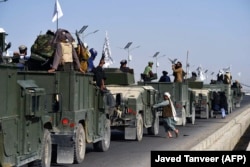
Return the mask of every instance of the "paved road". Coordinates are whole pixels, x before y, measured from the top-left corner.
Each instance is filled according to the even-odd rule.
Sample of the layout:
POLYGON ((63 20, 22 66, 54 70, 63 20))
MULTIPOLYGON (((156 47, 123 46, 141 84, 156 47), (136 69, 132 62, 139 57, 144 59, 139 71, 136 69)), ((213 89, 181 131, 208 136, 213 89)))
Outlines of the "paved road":
MULTIPOLYGON (((166 138, 163 127, 160 125, 160 131, 159 135, 155 136, 151 136, 146 134, 146 129, 144 134, 142 142, 132 141, 127 141, 123 140, 123 134, 120 132, 112 132, 112 139, 110 149, 106 152, 94 152, 92 146, 93 145, 87 145, 87 151, 84 162, 82 164, 68 165, 66 166, 73 167, 85 167, 83 166, 92 167, 150 167, 150 150, 188 150, 195 145, 204 139, 218 129, 224 125, 242 111, 250 107, 250 96, 245 96, 244 100, 242 103, 241 107, 235 110, 225 119, 218 118, 202 119, 196 119, 195 125, 189 124, 185 126, 178 126, 180 133, 179 138, 166 138)), ((242 149, 243 147, 237 149, 242 149)))

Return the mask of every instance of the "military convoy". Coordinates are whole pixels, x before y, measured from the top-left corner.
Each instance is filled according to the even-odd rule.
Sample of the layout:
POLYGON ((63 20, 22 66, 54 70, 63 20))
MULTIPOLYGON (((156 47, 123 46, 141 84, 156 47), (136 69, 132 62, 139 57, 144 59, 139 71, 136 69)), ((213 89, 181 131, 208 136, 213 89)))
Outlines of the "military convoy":
POLYGON ((111 132, 113 128, 124 132, 124 138, 127 140, 133 140, 142 141, 144 128, 146 128, 149 134, 156 135, 159 133, 159 127, 160 111, 153 109, 153 105, 161 101, 163 93, 167 91, 171 94, 171 98, 174 103, 179 120, 176 124, 185 126, 187 122, 194 124, 197 117, 207 119, 215 114, 213 110, 213 92, 221 91, 226 93, 228 101, 228 112, 231 113, 234 107, 239 107, 242 99, 243 95, 239 87, 233 87, 223 84, 204 84, 200 82, 167 83, 159 82, 141 82, 135 83, 133 70, 127 73, 121 71, 117 68, 106 68, 105 71, 107 79, 105 82, 108 91, 104 92, 99 89, 93 82, 93 73, 87 73, 83 74, 76 71, 59 71, 52 73, 38 70, 34 71, 20 71, 15 64, 4 60, 7 49, 11 46, 5 43, 5 31, 0 31, 0 88, 0 106, 0 167, 13 166, 23 166, 21 165, 49 167, 52 162, 63 164, 81 163, 84 160, 87 143, 92 143, 95 150, 100 151, 106 151, 110 148, 111 132))
MULTIPOLYGON (((14 63, 0 63, 0 75, 1 79, 0 84, 1 101, 0 118, 0 166, 20 166, 26 164, 30 166, 38 166, 49 167, 51 162, 67 164, 72 163, 80 163, 84 160, 87 143, 93 143, 94 150, 101 151, 108 151, 110 144, 110 123, 108 111, 109 107, 105 100, 107 95, 101 92, 92 82, 93 74, 83 74, 79 72, 73 71, 66 72, 62 71, 53 73, 49 73, 46 71, 20 71, 14 63)), ((0 43, 4 43, 3 39, 0 43)))
MULTIPOLYGON (((195 82, 189 82, 189 87, 191 92, 192 91, 195 95, 196 115, 200 118, 204 118, 206 119, 215 117, 220 113, 220 109, 215 107, 216 104, 220 97, 220 93, 225 93, 227 101, 227 114, 230 114, 233 110, 233 99, 239 99, 243 100, 241 94, 239 98, 238 95, 233 95, 234 89, 233 91, 230 84, 219 83, 205 84, 201 81, 197 81, 195 82)), ((240 91, 240 89, 238 88, 234 90, 240 91)), ((237 102, 240 103, 240 101, 237 102)))
MULTIPOLYGON (((149 85, 154 87, 159 93, 158 97, 161 98, 164 92, 168 92, 171 94, 171 98, 174 103, 176 109, 177 115, 180 118, 176 125, 181 125, 185 126, 187 121, 189 123, 195 124, 195 118, 203 118, 207 119, 210 118, 214 118, 220 111, 214 109, 213 104, 215 99, 214 94, 217 93, 224 92, 226 96, 228 106, 227 111, 229 115, 235 107, 240 107, 240 104, 243 97, 243 92, 242 94, 240 85, 234 86, 235 83, 231 85, 232 84, 217 83, 205 84, 201 81, 188 81, 188 80, 181 83, 169 82, 141 81, 138 82, 138 85, 149 85)), ((162 100, 158 99, 158 102, 162 100)))
POLYGON ((31 71, 18 71, 5 66, 1 66, 1 87, 6 89, 1 89, 1 106, 0 124, 1 162, 2 166, 9 164, 12 166, 29 163, 35 160, 42 160, 45 166, 49 166, 51 157, 58 163, 80 163, 84 160, 86 143, 93 143, 94 148, 98 151, 108 151, 110 144, 110 122, 108 114, 108 107, 105 102, 105 94, 101 94, 98 88, 91 83, 92 75, 83 75, 77 72, 63 72, 49 73, 42 71, 37 72, 31 71))

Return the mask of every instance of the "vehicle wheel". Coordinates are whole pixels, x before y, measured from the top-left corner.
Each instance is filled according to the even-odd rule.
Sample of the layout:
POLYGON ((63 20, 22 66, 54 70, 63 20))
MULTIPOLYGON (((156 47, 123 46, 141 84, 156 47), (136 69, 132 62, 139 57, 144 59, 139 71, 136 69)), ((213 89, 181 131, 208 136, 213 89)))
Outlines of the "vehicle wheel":
POLYGON ((110 124, 110 120, 107 119, 106 122, 105 126, 105 130, 104 135, 102 140, 95 143, 93 143, 94 149, 97 151, 104 152, 108 150, 110 146, 111 135, 110 124))
POLYGON ((148 134, 153 135, 158 135, 159 133, 159 116, 157 112, 155 115, 154 121, 152 127, 148 128, 148 134))
POLYGON ((228 113, 229 114, 233 112, 232 106, 229 106, 228 109, 229 110, 228 113))
POLYGON ((192 117, 187 117, 186 120, 187 123, 192 123, 192 117))
POLYGON ((42 144, 42 147, 41 160, 37 160, 32 162, 28 164, 28 167, 50 167, 51 163, 51 157, 52 145, 50 132, 46 129, 45 128, 44 132, 42 144))
POLYGON ((85 132, 83 127, 82 124, 78 124, 76 132, 75 136, 76 135, 74 146, 74 163, 77 164, 82 163, 84 159, 86 150, 86 149, 85 132))
POLYGON ((210 118, 214 118, 214 112, 212 108, 210 111, 210 112, 209 116, 210 114, 210 118))
POLYGON ((137 120, 136 135, 136 139, 137 141, 141 141, 143 137, 143 122, 141 114, 138 114, 137 120))
POLYGON ((182 109, 182 125, 185 126, 186 124, 186 112, 184 106, 182 109))
POLYGON ((192 123, 194 126, 195 120, 195 108, 194 103, 191 107, 191 117, 187 117, 187 119, 186 117, 187 123, 192 123))
POLYGON ((196 119, 195 113, 196 115, 195 110, 195 105, 193 103, 192 108, 192 123, 194 126, 195 122, 195 117, 196 119))
POLYGON ((235 107, 239 108, 240 106, 240 102, 236 102, 235 105, 235 107))

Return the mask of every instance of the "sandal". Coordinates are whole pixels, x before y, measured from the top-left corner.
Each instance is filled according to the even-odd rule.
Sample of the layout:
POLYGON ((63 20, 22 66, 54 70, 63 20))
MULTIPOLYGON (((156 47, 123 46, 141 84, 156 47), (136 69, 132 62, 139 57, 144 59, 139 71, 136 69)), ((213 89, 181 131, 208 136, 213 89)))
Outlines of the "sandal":
POLYGON ((179 133, 178 129, 176 129, 175 132, 176 138, 177 138, 179 133))

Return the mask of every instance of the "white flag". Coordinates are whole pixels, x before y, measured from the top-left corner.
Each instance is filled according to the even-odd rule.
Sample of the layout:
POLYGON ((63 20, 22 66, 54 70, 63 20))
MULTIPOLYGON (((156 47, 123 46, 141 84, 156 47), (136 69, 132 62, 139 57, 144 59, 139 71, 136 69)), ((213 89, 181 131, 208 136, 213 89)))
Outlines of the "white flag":
POLYGON ((104 67, 109 67, 112 63, 113 65, 113 59, 111 57, 111 50, 109 45, 109 41, 108 36, 106 31, 106 35, 103 47, 102 55, 104 58, 105 62, 104 67))
POLYGON ((63 13, 60 5, 58 0, 56 0, 54 8, 53 19, 52 17, 52 22, 54 22, 63 16, 63 13))
POLYGON ((200 81, 204 81, 206 78, 204 74, 201 66, 200 66, 197 68, 198 74, 197 80, 200 81))
POLYGON ((199 71, 198 74, 198 79, 197 77, 198 81, 203 81, 207 78, 206 77, 203 73, 203 71, 199 71))

